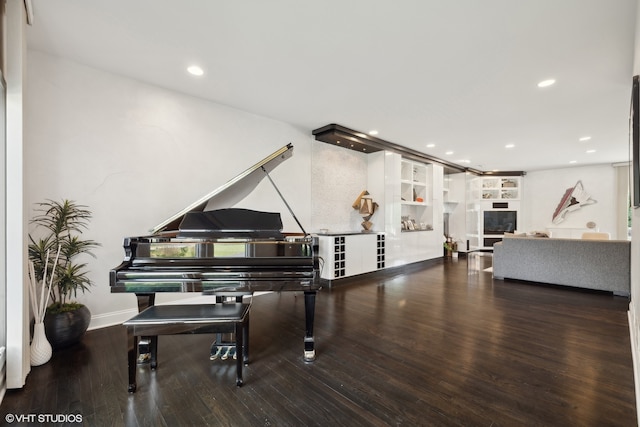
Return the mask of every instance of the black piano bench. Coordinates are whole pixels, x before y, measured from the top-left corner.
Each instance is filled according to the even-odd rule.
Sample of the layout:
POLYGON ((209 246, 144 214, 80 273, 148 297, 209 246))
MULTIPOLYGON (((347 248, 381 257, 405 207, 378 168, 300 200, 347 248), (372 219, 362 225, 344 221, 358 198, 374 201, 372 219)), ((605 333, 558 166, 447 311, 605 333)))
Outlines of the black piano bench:
POLYGON ((248 364, 248 332, 250 304, 234 302, 230 303, 179 305, 167 305, 151 306, 132 318, 123 323, 127 330, 128 358, 128 372, 129 380, 128 391, 132 393, 136 391, 137 350, 140 336, 151 337, 150 348, 151 357, 150 364, 152 369, 157 368, 157 338, 161 335, 190 334, 217 333, 235 333, 235 342, 237 359, 236 370, 236 383, 239 387, 243 385, 242 370, 243 364, 248 364))

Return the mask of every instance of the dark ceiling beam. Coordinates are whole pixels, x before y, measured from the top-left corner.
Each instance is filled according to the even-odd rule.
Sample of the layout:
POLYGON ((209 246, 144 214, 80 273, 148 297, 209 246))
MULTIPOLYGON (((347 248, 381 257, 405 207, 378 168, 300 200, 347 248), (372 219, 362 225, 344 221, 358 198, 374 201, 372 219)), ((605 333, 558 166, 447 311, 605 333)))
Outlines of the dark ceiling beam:
POLYGON ((312 132, 316 140, 363 153, 371 153, 385 150, 397 153, 408 159, 429 163, 436 163, 441 165, 445 168, 445 173, 456 173, 467 172, 480 175, 521 176, 526 173, 520 171, 500 172, 497 173, 481 171, 461 166, 456 164, 418 151, 413 149, 360 132, 345 127, 337 124, 330 124, 314 130, 312 132))

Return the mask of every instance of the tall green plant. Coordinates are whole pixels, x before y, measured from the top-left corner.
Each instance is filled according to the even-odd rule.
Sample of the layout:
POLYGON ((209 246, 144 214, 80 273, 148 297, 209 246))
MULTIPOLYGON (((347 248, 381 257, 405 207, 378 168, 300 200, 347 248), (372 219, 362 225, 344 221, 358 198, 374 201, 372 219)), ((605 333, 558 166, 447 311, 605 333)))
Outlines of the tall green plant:
POLYGON ((55 257, 60 247, 60 253, 54 275, 53 284, 50 294, 52 304, 47 311, 54 312, 67 311, 78 307, 79 303, 74 303, 70 300, 77 296, 78 291, 85 292, 93 283, 89 278, 86 263, 76 261, 77 255, 86 254, 95 257, 91 250, 99 246, 97 242, 87 239, 81 239, 81 235, 87 228, 92 215, 86 206, 78 204, 70 200, 64 199, 60 202, 49 200, 37 204, 36 214, 31 222, 37 226, 36 231, 44 230, 44 236, 36 238, 30 235, 29 258, 34 264, 35 276, 38 281, 51 274, 55 257), (47 264, 47 253, 50 261, 47 264), (45 264, 47 271, 45 276, 45 264))

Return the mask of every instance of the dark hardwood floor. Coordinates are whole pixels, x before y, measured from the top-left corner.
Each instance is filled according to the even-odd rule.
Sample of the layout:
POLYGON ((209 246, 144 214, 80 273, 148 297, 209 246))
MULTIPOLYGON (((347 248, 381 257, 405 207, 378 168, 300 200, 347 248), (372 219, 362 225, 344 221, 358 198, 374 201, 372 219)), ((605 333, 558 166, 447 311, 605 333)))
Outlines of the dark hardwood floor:
POLYGON ((485 268, 490 256, 475 256, 467 259, 438 261, 426 269, 407 268, 403 274, 364 278, 318 293, 315 328, 317 361, 305 364, 302 359, 304 314, 302 294, 288 293, 255 296, 251 314, 250 349, 251 363, 244 371, 245 386, 236 388, 234 362, 209 362, 210 335, 160 337, 158 371, 150 372, 147 365, 138 367, 138 392, 127 394, 126 337, 122 326, 89 331, 81 344, 55 352, 51 362, 32 369, 23 390, 9 390, 0 406, 1 420, 8 414, 80 414, 85 426, 316 426, 376 426, 380 425, 435 426, 637 426, 630 339, 627 319, 628 299, 612 295, 512 281, 494 281, 485 268))

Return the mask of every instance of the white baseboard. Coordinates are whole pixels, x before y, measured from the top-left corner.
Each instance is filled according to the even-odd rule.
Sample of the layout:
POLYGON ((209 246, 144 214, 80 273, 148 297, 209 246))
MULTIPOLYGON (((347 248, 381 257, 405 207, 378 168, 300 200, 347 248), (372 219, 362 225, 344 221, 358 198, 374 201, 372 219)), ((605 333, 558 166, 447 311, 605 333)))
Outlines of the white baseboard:
POLYGON ((639 382, 640 378, 640 346, 639 348, 640 340, 640 332, 637 314, 633 304, 630 304, 630 308, 628 312, 629 326, 632 356, 634 377, 635 390, 637 414, 638 421, 640 419, 640 386, 639 382))

